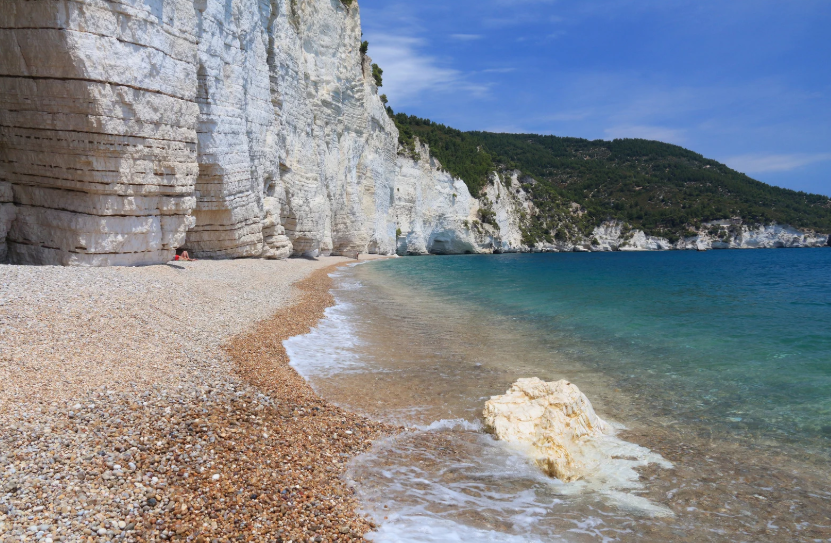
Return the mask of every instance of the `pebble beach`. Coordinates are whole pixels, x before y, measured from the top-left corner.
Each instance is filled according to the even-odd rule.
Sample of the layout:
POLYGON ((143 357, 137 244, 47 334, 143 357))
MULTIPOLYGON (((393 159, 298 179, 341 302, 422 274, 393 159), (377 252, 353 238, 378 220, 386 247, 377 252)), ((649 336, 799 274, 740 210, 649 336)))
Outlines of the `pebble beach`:
POLYGON ((374 439, 396 430, 345 411, 318 397, 304 379, 290 367, 281 341, 310 330, 331 303, 329 272, 349 259, 335 257, 312 260, 267 261, 257 260, 183 262, 140 268, 77 268, 0 266, 0 541, 75 541, 318 542, 359 540, 375 526, 358 513, 354 493, 343 476, 348 460, 368 448, 374 439))

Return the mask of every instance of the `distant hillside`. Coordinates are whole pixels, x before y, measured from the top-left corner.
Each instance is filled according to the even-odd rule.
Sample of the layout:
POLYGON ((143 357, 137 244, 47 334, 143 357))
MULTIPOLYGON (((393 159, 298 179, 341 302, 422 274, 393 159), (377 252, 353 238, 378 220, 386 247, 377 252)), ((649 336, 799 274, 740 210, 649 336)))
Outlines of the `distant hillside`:
POLYGON ((747 223, 769 224, 773 222, 831 233, 831 200, 827 197, 774 187, 755 180, 724 165, 678 146, 649 140, 629 139, 609 141, 526 134, 500 134, 484 132, 463 132, 423 119, 399 113, 393 117, 399 129, 401 146, 412 151, 414 136, 429 145, 433 154, 449 172, 463 180, 475 196, 485 184, 491 171, 519 170, 524 174, 523 185, 540 212, 527 226, 528 241, 568 237, 575 229, 585 235, 606 219, 620 219, 650 235, 666 237, 672 242, 707 221, 738 217, 747 223), (575 215, 573 203, 583 208, 575 215))

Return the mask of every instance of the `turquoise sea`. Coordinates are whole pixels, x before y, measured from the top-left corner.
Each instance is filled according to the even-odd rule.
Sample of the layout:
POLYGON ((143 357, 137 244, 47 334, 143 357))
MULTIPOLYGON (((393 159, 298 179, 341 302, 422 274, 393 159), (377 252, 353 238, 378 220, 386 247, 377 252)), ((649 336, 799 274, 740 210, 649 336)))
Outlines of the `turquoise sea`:
POLYGON ((323 395, 353 410, 409 427, 413 430, 375 445, 373 452, 355 461, 351 474, 368 513, 381 523, 376 541, 676 541, 831 541, 831 249, 648 253, 580 253, 401 258, 359 265, 337 274, 334 293, 338 302, 313 333, 286 342, 292 362, 323 395), (573 381, 590 398, 600 416, 622 426, 619 437, 663 456, 673 467, 653 465, 642 469, 638 488, 589 483, 567 485, 540 475, 523 457, 480 431, 479 420, 483 404, 491 395, 504 393, 518 377, 573 381))

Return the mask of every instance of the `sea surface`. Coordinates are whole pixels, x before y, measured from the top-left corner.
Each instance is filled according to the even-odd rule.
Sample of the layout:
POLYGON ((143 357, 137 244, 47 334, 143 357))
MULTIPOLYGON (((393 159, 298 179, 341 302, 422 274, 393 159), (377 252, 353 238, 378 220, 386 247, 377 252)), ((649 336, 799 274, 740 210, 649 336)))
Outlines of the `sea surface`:
POLYGON ((354 461, 349 471, 366 513, 380 524, 373 541, 521 541, 831 541, 831 249, 650 253, 580 253, 399 258, 343 268, 334 275, 335 304, 316 330, 285 342, 292 363, 324 397, 352 410, 409 428, 354 461), (647 449, 659 460, 637 470, 634 481, 622 471, 567 484, 543 475, 520 453, 481 431, 481 413, 486 399, 504 392, 520 377, 571 380, 589 397, 599 416, 617 425, 619 439, 647 449))

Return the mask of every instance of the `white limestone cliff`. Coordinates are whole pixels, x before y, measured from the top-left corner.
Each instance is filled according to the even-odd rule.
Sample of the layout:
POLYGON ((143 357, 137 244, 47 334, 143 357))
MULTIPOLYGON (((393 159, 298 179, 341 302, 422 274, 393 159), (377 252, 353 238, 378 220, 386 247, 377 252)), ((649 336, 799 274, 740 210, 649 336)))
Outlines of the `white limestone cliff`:
POLYGON ((417 142, 415 156, 402 155, 398 157, 397 164, 396 182, 391 199, 394 208, 395 222, 399 231, 397 250, 398 254, 459 253, 478 253, 480 244, 488 243, 472 229, 471 225, 476 219, 476 205, 465 184, 444 171, 436 159, 431 157, 427 148, 417 142))
POLYGON ((189 83, 196 78, 192 52, 197 39, 194 7, 178 2, 174 4, 121 2, 35 2, 8 0, 0 11, 0 140, 0 183, 11 183, 16 214, 8 233, 7 244, 12 261, 23 263, 60 264, 135 264, 167 260, 184 238, 195 202, 192 188, 199 169, 193 159, 196 141, 193 126, 198 112, 189 83))
POLYGON ((493 241, 494 251, 499 253, 520 252, 525 252, 529 250, 523 240, 523 232, 525 217, 531 216, 534 207, 528 195, 523 189, 519 180, 520 172, 513 171, 505 174, 492 173, 489 184, 484 187, 481 200, 487 203, 493 215, 498 232, 493 241))
POLYGON ((4 262, 8 259, 6 240, 7 233, 16 215, 16 209, 12 202, 13 196, 11 185, 6 182, 0 181, 0 263, 4 262))
POLYGON ((704 223, 697 236, 683 239, 676 243, 675 248, 704 250, 713 249, 734 249, 823 247, 829 244, 831 238, 827 235, 776 224, 766 225, 747 225, 738 220, 726 220, 704 223))
POLYGON ((674 246, 666 239, 661 237, 649 236, 640 230, 629 230, 621 221, 606 221, 593 230, 592 237, 589 241, 588 249, 594 251, 645 251, 670 250, 674 246))
POLYGON ((704 251, 714 249, 762 249, 785 248, 816 248, 831 245, 831 236, 814 232, 776 224, 766 225, 746 225, 739 219, 705 222, 694 236, 682 238, 673 243, 666 238, 648 235, 621 221, 609 220, 602 223, 593 230, 590 236, 581 236, 574 240, 537 243, 533 250, 544 252, 582 252, 691 250, 704 251))
POLYGON ((586 250, 597 251, 708 250, 713 249, 806 248, 824 247, 829 244, 829 236, 778 224, 764 225, 744 225, 740 219, 705 222, 694 236, 683 238, 673 243, 665 238, 646 235, 643 231, 632 229, 620 221, 606 221, 593 230, 591 239, 586 241, 586 250))
POLYGON ((502 178, 494 172, 478 199, 473 197, 463 181, 450 175, 430 153, 428 147, 416 141, 416 156, 399 155, 393 202, 395 223, 400 231, 397 252, 402 255, 512 252, 527 250, 523 245, 520 218, 525 194, 518 195, 513 192, 519 186, 515 174, 507 187, 502 178))
POLYGON ((166 262, 180 247, 201 258, 218 258, 369 253, 486 252, 520 249, 521 238, 512 200, 495 184, 488 193, 498 217, 492 226, 479 222, 479 204, 461 181, 440 170, 424 146, 421 161, 398 155, 398 132, 382 104, 371 71, 371 60, 360 52, 361 34, 359 7, 332 0, 56 0, 52 2, 7 1, 0 13, 0 200, 0 257, 22 264, 127 265, 166 262), (399 227, 406 235, 396 240, 399 227))
MULTIPOLYGON (((397 128, 388 116, 371 73, 371 60, 360 52, 361 31, 359 3, 324 0, 7 0, 0 11, 0 260, 26 264, 100 265, 137 265, 167 262, 181 248, 200 258, 285 258, 291 255, 468 253, 525 251, 523 223, 536 212, 518 179, 519 173, 494 173, 478 198, 473 198, 464 183, 448 174, 421 143, 412 157, 400 152, 397 128)), ((610 224, 600 225, 593 239, 535 245, 534 250, 649 250, 682 247, 610 224)), ((777 226, 724 237, 699 237, 695 244, 710 247, 813 246, 822 240, 777 226)))

